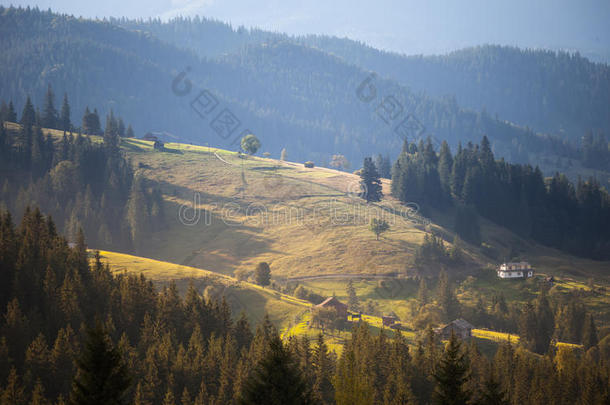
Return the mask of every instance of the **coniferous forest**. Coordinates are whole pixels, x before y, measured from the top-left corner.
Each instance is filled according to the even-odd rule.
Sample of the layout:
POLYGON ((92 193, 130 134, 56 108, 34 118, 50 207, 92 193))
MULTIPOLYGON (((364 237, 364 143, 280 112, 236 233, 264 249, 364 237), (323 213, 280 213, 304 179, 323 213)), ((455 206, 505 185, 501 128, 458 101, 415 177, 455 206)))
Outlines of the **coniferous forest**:
POLYGON ((455 206, 455 226, 458 233, 463 239, 476 244, 480 243, 477 214, 511 230, 518 234, 535 241, 578 255, 606 261, 610 256, 610 229, 606 226, 610 221, 610 198, 607 191, 594 178, 578 180, 576 184, 571 183, 564 174, 555 173, 552 177, 545 178, 539 168, 528 165, 512 164, 495 158, 488 139, 484 136, 480 145, 469 143, 463 148, 460 143, 454 155, 444 141, 438 153, 434 149, 430 140, 416 144, 405 143, 402 151, 393 168, 392 179, 392 194, 403 202, 415 202, 423 206, 445 209, 455 206))
MULTIPOLYGON (((155 230, 163 226, 163 203, 159 189, 134 173, 132 166, 119 151, 121 136, 133 136, 131 126, 126 127, 121 117, 115 117, 111 110, 102 129, 96 108, 91 112, 87 106, 81 122, 72 124, 70 116, 70 106, 66 94, 60 112, 55 108, 53 90, 49 87, 46 94, 44 108, 37 112, 29 97, 20 116, 18 128, 0 125, 0 193, 2 205, 19 217, 28 205, 40 207, 45 213, 52 216, 59 229, 74 242, 80 228, 96 246, 128 251, 136 250, 138 240, 144 232, 155 230), (64 131, 59 141, 51 136, 42 134, 42 127, 64 131), (103 136, 103 142, 93 142, 87 134, 103 136)), ((2 118, 8 121, 17 122, 16 116, 9 109, 2 118)))
POLYGON ((352 334, 339 357, 329 351, 322 335, 313 343, 305 337, 282 342, 275 327, 266 319, 252 326, 243 315, 235 318, 227 304, 204 299, 192 285, 182 298, 173 283, 158 291, 144 276, 113 275, 96 253, 90 262, 82 234, 73 248, 58 232, 53 220, 36 209, 27 209, 18 227, 8 212, 0 214, 0 305, 6 309, 0 324, 0 404, 162 404, 420 404, 431 403, 454 404, 601 404, 609 401, 610 354, 598 347, 595 329, 585 325, 586 341, 581 353, 562 346, 547 352, 550 343, 541 335, 554 325, 547 298, 539 299, 522 317, 524 332, 521 339, 531 342, 533 351, 546 342, 545 355, 537 355, 510 341, 501 345, 492 359, 483 355, 474 343, 466 344, 453 335, 444 346, 430 329, 421 336, 415 348, 410 346, 399 331, 383 331, 378 335, 372 334, 365 323, 355 324, 352 334))

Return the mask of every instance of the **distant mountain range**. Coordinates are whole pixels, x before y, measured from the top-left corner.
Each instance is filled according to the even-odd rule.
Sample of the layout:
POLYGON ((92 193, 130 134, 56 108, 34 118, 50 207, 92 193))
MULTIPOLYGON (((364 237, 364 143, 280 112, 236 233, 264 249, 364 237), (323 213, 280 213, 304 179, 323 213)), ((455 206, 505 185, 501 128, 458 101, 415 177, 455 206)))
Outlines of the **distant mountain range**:
MULTIPOLYGON (((478 141, 487 133, 496 155, 512 161, 537 163, 541 155, 577 159, 576 141, 589 130, 607 133, 610 126, 610 70, 607 65, 593 63, 577 55, 491 46, 475 48, 435 57, 409 57, 382 52, 350 40, 316 36, 296 38, 258 30, 234 29, 218 21, 176 19, 167 23, 120 20, 103 21, 80 19, 47 11, 6 8, 0 9, 0 99, 13 101, 19 111, 29 93, 39 108, 48 83, 58 95, 68 92, 73 105, 96 107, 103 114, 112 110, 132 123, 137 134, 160 131, 172 134, 184 141, 236 149, 238 135, 253 131, 263 142, 263 150, 277 155, 283 147, 294 160, 312 160, 326 165, 333 154, 344 154, 357 168, 364 156, 381 153, 395 158, 405 138, 416 141, 429 135, 436 140, 447 139, 453 147, 459 142, 478 141)), ((83 111, 74 110, 72 120, 79 124, 83 111)))

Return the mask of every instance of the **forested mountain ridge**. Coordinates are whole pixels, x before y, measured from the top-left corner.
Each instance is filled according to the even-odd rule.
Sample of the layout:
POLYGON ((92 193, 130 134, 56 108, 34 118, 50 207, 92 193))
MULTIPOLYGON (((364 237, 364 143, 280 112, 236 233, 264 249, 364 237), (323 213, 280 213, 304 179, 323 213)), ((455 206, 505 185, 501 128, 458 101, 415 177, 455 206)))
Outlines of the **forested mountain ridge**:
POLYGON ((58 94, 68 92, 77 107, 96 104, 102 115, 112 108, 121 116, 130 116, 137 134, 153 131, 172 133, 183 140, 200 144, 224 142, 223 147, 234 147, 216 134, 208 121, 202 120, 190 105, 201 89, 209 89, 222 105, 218 110, 226 107, 242 125, 236 132, 248 129, 260 136, 267 151, 278 153, 285 146, 296 160, 310 159, 325 165, 335 153, 344 154, 349 161, 358 162, 372 150, 381 153, 395 153, 404 141, 395 129, 410 114, 420 121, 427 133, 456 145, 459 140, 478 140, 483 134, 487 134, 497 155, 519 162, 535 160, 539 153, 575 159, 579 156, 574 148, 557 139, 541 136, 483 113, 463 109, 451 98, 436 99, 415 93, 391 80, 379 76, 372 84, 377 92, 374 101, 363 102, 362 89, 370 72, 319 50, 287 40, 251 44, 234 54, 212 59, 202 59, 191 50, 183 50, 155 38, 150 33, 125 30, 107 22, 83 20, 47 12, 9 8, 3 10, 0 17, 5 31, 0 44, 4 50, 0 86, 3 100, 12 100, 19 110, 28 93, 38 98, 50 82, 58 94), (180 72, 186 72, 194 90, 186 97, 180 97, 171 91, 173 81, 180 72), (33 26, 32 32, 25 33, 21 26, 33 26), (391 96, 395 106, 386 104, 391 96))
POLYGON ((393 80, 415 91, 422 91, 434 97, 455 96, 459 105, 478 111, 482 110, 536 131, 556 134, 576 142, 589 130, 600 131, 606 134, 610 133, 610 67, 606 64, 592 62, 576 53, 487 45, 455 51, 444 55, 429 56, 403 55, 379 50, 350 39, 316 35, 297 37, 255 29, 233 28, 227 24, 203 18, 177 18, 166 22, 158 20, 141 21, 115 20, 118 25, 148 32, 165 41, 193 51, 205 57, 216 57, 226 54, 238 53, 247 45, 285 41, 303 44, 340 57, 345 61, 393 80))
POLYGON ((346 40, 313 36, 302 39, 302 41, 342 57, 347 61, 377 72, 417 91, 423 91, 432 96, 439 97, 452 94, 461 106, 477 110, 486 110, 489 114, 496 115, 522 126, 527 126, 536 131, 558 135, 562 138, 576 142, 589 130, 608 134, 610 130, 610 67, 606 64, 591 62, 578 54, 540 50, 521 49, 512 47, 488 45, 456 51, 445 55, 429 56, 406 56, 383 52, 366 46, 346 44, 346 40))

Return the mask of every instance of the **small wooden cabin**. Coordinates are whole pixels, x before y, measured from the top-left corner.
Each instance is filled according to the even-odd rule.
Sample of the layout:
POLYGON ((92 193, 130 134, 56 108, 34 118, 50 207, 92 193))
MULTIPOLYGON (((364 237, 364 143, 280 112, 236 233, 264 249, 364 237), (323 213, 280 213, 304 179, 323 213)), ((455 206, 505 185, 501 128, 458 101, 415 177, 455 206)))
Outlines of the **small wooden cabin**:
POLYGON ((396 322, 398 321, 397 317, 390 315, 386 316, 382 316, 382 322, 383 326, 391 326, 396 322))
POLYGON ((433 330, 443 339, 448 339, 451 335, 452 331, 458 337, 462 339, 469 339, 472 335, 472 329, 475 327, 465 320, 460 318, 450 322, 444 326, 433 330))
POLYGON ((347 317, 347 309, 348 309, 347 305, 341 302, 335 297, 329 297, 319 304, 314 307, 315 309, 328 308, 332 308, 337 311, 338 315, 347 317))

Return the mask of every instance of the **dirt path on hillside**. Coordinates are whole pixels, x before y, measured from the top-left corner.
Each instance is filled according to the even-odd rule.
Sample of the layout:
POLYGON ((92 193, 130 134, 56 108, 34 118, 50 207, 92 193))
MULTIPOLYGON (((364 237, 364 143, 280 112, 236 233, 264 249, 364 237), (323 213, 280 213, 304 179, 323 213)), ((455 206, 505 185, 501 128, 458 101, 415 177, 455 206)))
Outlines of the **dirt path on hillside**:
POLYGON ((376 274, 344 274, 338 273, 336 274, 328 274, 307 276, 291 277, 284 278, 287 281, 305 281, 319 279, 394 279, 401 278, 396 273, 376 274))

